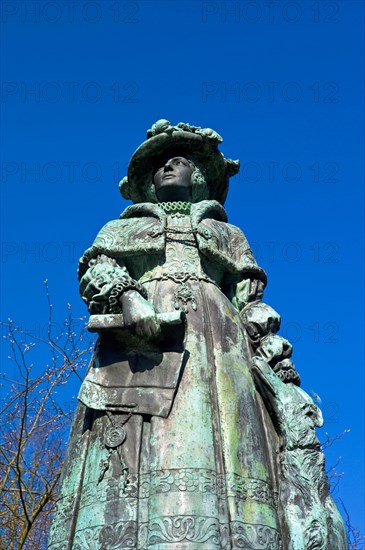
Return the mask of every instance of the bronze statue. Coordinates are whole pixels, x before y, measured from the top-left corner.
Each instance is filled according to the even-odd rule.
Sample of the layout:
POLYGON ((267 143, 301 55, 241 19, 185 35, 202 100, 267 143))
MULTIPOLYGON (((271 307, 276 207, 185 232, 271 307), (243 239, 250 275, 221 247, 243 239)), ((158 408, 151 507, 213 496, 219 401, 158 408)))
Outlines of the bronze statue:
POLYGON ((90 367, 81 388, 48 550, 110 550, 133 548, 148 550, 244 549, 261 550, 346 550, 344 525, 329 494, 323 459, 313 427, 321 425, 321 413, 299 386, 300 378, 291 360, 291 344, 276 334, 280 326, 280 316, 261 300, 267 276, 257 264, 242 231, 228 223, 223 205, 227 194, 229 177, 238 172, 239 162, 225 159, 217 148, 222 139, 215 131, 181 123, 173 127, 167 120, 160 120, 147 132, 147 139, 135 152, 121 186, 122 195, 134 202, 117 219, 106 224, 79 262, 80 292, 91 313, 89 327, 100 335, 90 367))

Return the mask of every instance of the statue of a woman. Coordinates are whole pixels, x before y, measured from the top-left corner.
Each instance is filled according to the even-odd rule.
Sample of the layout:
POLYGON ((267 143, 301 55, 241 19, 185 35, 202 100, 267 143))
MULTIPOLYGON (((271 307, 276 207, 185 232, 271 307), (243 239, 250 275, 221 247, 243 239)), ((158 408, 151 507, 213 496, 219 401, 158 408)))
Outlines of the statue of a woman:
MULTIPOLYGON (((80 261, 80 292, 91 313, 90 327, 101 333, 90 366, 79 395, 79 403, 71 434, 49 545, 49 550, 112 550, 130 548, 157 550, 230 549, 239 548, 256 550, 309 549, 346 550, 344 529, 323 481, 323 460, 313 466, 312 486, 318 472, 320 487, 316 488, 316 514, 312 522, 310 510, 296 510, 295 490, 302 493, 306 480, 295 485, 288 498, 294 513, 286 513, 282 495, 290 493, 288 482, 281 484, 284 473, 278 456, 289 438, 283 438, 283 406, 276 407, 275 402, 294 400, 288 414, 300 414, 301 401, 294 389, 300 379, 290 358, 291 344, 275 334, 281 322, 277 313, 261 301, 267 275, 256 263, 243 232, 228 223, 224 204, 230 176, 238 172, 238 162, 226 160, 217 148, 222 139, 216 132, 180 123, 176 127, 162 119, 148 131, 147 140, 134 153, 120 191, 133 202, 118 219, 107 223, 80 261), (278 383, 271 393, 263 375, 258 377, 255 359, 268 368, 278 383), (285 387, 285 399, 280 400, 280 388, 285 387), (308 535, 295 537, 298 528, 308 535), (297 540, 314 541, 306 546, 297 540)), ((319 456, 318 441, 311 436, 309 445, 319 456)), ((289 458, 284 467, 291 469, 289 458)))

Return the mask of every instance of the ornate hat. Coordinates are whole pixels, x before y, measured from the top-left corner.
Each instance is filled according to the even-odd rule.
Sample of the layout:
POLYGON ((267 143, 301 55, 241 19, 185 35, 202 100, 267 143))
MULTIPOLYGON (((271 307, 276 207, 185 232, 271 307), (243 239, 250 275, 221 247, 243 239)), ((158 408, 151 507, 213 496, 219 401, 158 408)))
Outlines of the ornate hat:
POLYGON ((185 156, 194 163, 204 176, 209 189, 209 199, 214 199, 223 204, 228 191, 229 178, 239 172, 239 161, 226 159, 218 149, 218 145, 223 141, 222 137, 210 128, 202 128, 183 123, 172 126, 168 120, 160 119, 147 132, 147 140, 141 144, 132 156, 128 169, 128 175, 120 183, 120 190, 123 197, 131 200, 135 203, 151 202, 151 187, 153 183, 153 176, 160 160, 170 156, 185 156))

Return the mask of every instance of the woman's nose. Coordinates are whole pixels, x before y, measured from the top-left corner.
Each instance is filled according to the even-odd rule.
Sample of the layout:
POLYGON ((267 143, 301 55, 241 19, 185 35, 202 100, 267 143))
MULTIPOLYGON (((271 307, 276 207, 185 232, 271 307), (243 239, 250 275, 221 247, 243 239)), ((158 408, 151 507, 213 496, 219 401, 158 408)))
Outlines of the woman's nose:
POLYGON ((173 167, 170 160, 166 162, 164 166, 164 170, 165 172, 173 170, 173 167))

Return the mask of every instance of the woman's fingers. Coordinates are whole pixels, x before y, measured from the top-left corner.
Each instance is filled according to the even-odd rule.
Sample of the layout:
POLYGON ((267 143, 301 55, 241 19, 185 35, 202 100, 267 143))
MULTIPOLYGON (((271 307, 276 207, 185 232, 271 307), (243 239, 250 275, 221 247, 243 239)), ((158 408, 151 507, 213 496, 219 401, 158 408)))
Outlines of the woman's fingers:
POLYGON ((143 337, 151 337, 157 335, 160 331, 160 326, 158 321, 155 316, 150 316, 143 318, 139 319, 131 328, 138 336, 143 337))

